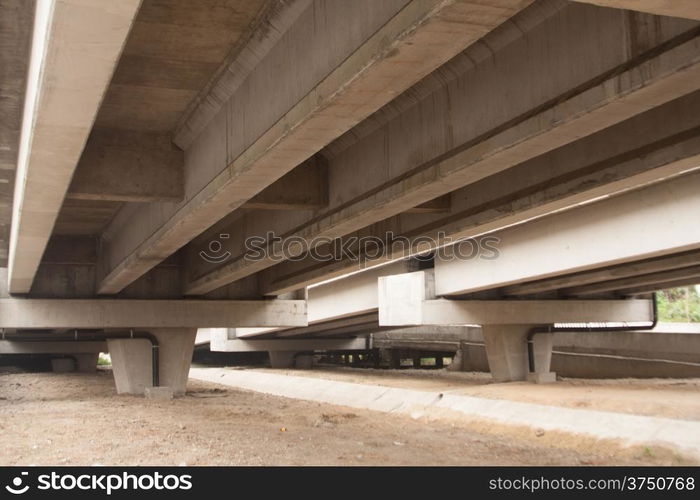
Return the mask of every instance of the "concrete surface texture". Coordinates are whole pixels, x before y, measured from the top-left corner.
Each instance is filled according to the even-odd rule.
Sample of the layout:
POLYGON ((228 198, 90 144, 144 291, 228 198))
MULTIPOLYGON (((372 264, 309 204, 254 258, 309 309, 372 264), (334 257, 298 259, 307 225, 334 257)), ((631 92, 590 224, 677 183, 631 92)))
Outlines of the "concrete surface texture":
MULTIPOLYGON (((181 396, 196 328, 217 329, 209 344, 228 352, 267 351, 274 366, 310 367, 312 351, 362 350, 370 333, 405 327, 481 326, 490 370, 497 381, 521 381, 528 377, 526 339, 528 329, 560 323, 651 323, 651 293, 659 288, 695 284, 700 278, 700 235, 697 224, 700 153, 700 5, 689 0, 478 0, 296 0, 177 0, 100 2, 89 0, 0 0, 1 65, 0 142, 0 328, 21 335, 38 329, 56 332, 150 331, 161 341, 162 384, 181 396), (477 245, 475 256, 454 258, 466 238, 477 245)), ((552 380, 552 365, 581 365, 581 349, 632 358, 643 336, 627 335, 629 343, 613 349, 569 341, 552 361, 554 338, 539 335, 534 344, 535 379, 552 380)), ((144 394, 148 385, 150 360, 144 340, 110 339, 118 392, 144 394)), ((74 356, 80 370, 92 368, 94 353, 77 349, 62 353, 74 356)))
MULTIPOLYGON (((112 363, 117 392, 121 394, 144 394, 147 388, 153 388, 153 371, 152 343, 146 339, 128 339, 111 339, 107 341, 112 363)), ((157 339, 158 347, 158 370, 159 386, 174 395, 184 395, 186 388, 196 333, 195 329, 181 329, 154 329, 151 333, 157 339)), ((157 390, 147 392, 154 397, 158 397, 161 393, 157 390)))

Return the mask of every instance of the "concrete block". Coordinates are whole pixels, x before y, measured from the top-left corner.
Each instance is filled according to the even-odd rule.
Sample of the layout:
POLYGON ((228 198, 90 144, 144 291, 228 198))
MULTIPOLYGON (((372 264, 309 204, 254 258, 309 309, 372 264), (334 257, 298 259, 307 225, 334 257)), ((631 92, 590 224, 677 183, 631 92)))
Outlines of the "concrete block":
POLYGON ((53 358, 51 361, 52 369, 54 373, 66 373, 75 371, 76 367, 75 359, 70 358, 53 358))
POLYGON ((73 354, 73 355, 77 361, 77 371, 84 373, 92 373, 96 371, 99 353, 86 353, 84 354, 73 354))
POLYGON ((313 369, 314 359, 313 355, 298 355, 295 359, 294 364, 295 368, 300 369, 313 369))
POLYGON ((173 399, 174 396, 173 389, 170 387, 159 386, 161 387, 146 387, 144 394, 146 399, 159 400, 168 400, 173 399))
POLYGON ((557 379, 556 378, 556 372, 540 372, 538 373, 529 373, 527 377, 527 381, 533 383, 540 384, 555 383, 557 379))

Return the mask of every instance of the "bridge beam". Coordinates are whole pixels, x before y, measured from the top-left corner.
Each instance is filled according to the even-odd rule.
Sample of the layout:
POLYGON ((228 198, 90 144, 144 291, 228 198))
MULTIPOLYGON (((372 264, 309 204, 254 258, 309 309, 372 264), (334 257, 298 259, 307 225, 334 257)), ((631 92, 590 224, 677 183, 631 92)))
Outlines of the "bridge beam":
POLYGON ((397 12, 391 12, 391 2, 367 2, 372 8, 373 18, 356 2, 340 2, 327 5, 333 11, 317 17, 313 8, 307 9, 285 35, 290 41, 272 47, 264 62, 253 70, 249 78, 254 83, 262 77, 271 82, 303 77, 303 92, 292 92, 301 85, 289 85, 289 92, 281 93, 277 84, 269 88, 275 95, 250 94, 248 86, 229 101, 242 106, 224 106, 186 152, 186 201, 171 207, 155 206, 142 207, 136 217, 140 224, 126 224, 118 215, 113 222, 115 234, 103 256, 106 273, 99 286, 99 294, 115 294, 233 210, 243 205, 270 184, 294 168, 418 81, 529 4, 532 0, 490 0, 480 3, 436 0, 420 1, 412 0, 397 12), (289 62, 298 53, 306 53, 301 47, 324 51, 331 47, 349 49, 341 58, 336 51, 289 62), (251 114, 244 120, 235 120, 243 108, 251 114), (325 39, 309 36, 310 32, 325 33, 325 39), (365 32, 369 38, 357 40, 357 34, 365 32), (227 137, 227 123, 234 125, 227 137), (289 105, 278 105, 286 100, 289 105))
POLYGON ((137 0, 101 3, 86 2, 81 0, 58 0, 38 3, 23 120, 15 192, 9 254, 9 289, 11 293, 28 293, 96 115, 141 2, 137 0))
POLYGON ((444 296, 466 294, 609 266, 700 249, 700 229, 695 216, 700 210, 700 172, 693 172, 640 189, 612 197, 495 233, 490 235, 498 240, 499 257, 493 260, 476 259, 464 260, 447 256, 435 260, 435 285, 437 295, 444 296))
POLYGON ((528 358, 528 340, 533 327, 558 323, 651 322, 653 318, 653 307, 650 300, 513 300, 457 300, 435 299, 432 272, 422 271, 379 278, 379 326, 459 325, 478 325, 482 327, 491 372, 496 382, 525 380, 542 381, 554 381, 554 374, 549 372, 552 352, 552 333, 539 334, 533 344, 534 372, 530 374, 530 364, 528 358))
POLYGON ((694 23, 676 20, 672 28, 680 33, 653 49, 630 57, 630 51, 615 53, 604 70, 600 66, 600 52, 610 55, 610 43, 624 47, 625 22, 617 13, 573 4, 544 20, 528 18, 536 26, 524 33, 511 33, 505 28, 487 40, 499 57, 480 59, 478 49, 464 51, 473 61, 457 58, 441 69, 456 82, 448 86, 431 81, 414 93, 430 96, 417 102, 402 102, 399 96, 395 108, 408 111, 372 121, 365 132, 360 123, 357 141, 335 152, 329 163, 332 195, 328 209, 320 213, 303 214, 285 219, 257 214, 232 216, 228 232, 241 236, 231 243, 233 256, 223 265, 211 266, 193 261, 196 271, 185 287, 186 295, 200 295, 278 264, 284 256, 281 248, 270 243, 269 257, 252 261, 244 256, 241 240, 262 228, 303 240, 307 246, 320 245, 326 239, 348 235, 464 186, 470 185, 700 89, 700 33, 694 23), (572 50, 586 55, 573 73, 542 70, 560 56, 562 67, 572 68, 568 61, 572 50), (590 37, 590 30, 574 36, 581 28, 581 19, 572 14, 577 10, 590 15, 591 28, 611 36, 603 49, 600 38, 590 37), (524 98, 512 101, 498 114, 500 96, 487 81, 524 98), (517 87, 522 80, 532 81, 535 89, 547 89, 546 96, 518 93, 517 87), (546 35, 550 47, 557 46, 561 53, 539 52, 535 41, 546 35), (553 42, 547 31, 554 25, 567 35, 553 42), (473 89, 460 100, 462 87, 473 89), (380 144, 401 145, 386 151, 380 144))
POLYGON ((655 15, 677 17, 700 20, 700 4, 695 0, 572 0, 578 2, 592 4, 597 6, 630 10, 650 13, 655 15))
POLYGON ((260 327, 303 326, 307 324, 305 301, 293 300, 274 300, 252 301, 153 300, 73 299, 69 300, 53 299, 0 299, 0 328, 34 329, 45 328, 53 329, 66 328, 89 329, 132 328, 181 328, 260 327))

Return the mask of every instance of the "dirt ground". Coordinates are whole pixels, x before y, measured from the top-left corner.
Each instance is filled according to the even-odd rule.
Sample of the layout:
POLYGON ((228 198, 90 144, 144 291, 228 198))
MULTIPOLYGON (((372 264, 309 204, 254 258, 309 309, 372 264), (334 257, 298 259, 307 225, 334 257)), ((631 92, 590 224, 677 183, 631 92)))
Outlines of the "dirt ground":
POLYGON ((14 373, 5 369, 0 375, 0 465, 415 465, 568 465, 625 465, 686 464, 692 462, 668 450, 647 447, 623 448, 613 443, 558 435, 530 428, 503 428, 456 421, 433 421, 276 397, 190 380, 188 395, 171 401, 152 401, 134 396, 116 395, 110 371, 93 374, 14 373))
POLYGON ((700 420, 700 379, 612 379, 608 380, 576 379, 561 379, 556 384, 492 383, 490 374, 482 372, 449 372, 445 370, 415 370, 411 369, 393 370, 359 369, 329 366, 315 368, 311 370, 283 370, 261 369, 267 372, 310 377, 317 377, 342 381, 432 391, 494 399, 500 399, 573 408, 583 408, 640 415, 690 420, 700 420))

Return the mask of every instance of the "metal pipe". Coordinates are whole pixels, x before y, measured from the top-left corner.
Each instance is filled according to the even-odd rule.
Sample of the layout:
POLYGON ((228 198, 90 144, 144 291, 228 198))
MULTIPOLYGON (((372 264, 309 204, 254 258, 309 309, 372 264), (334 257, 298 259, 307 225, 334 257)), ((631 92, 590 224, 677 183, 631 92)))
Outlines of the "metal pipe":
POLYGON ((656 293, 652 294, 652 308, 653 314, 651 323, 649 325, 635 326, 590 327, 586 328, 558 327, 554 325, 549 325, 542 327, 534 327, 528 332, 527 339, 528 365, 528 369, 529 373, 535 373, 534 344, 534 339, 535 335, 542 333, 569 332, 574 332, 584 330, 591 332, 635 331, 638 330, 647 330, 655 328, 658 322, 658 309, 656 293))

